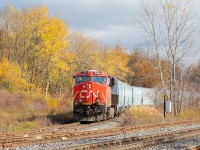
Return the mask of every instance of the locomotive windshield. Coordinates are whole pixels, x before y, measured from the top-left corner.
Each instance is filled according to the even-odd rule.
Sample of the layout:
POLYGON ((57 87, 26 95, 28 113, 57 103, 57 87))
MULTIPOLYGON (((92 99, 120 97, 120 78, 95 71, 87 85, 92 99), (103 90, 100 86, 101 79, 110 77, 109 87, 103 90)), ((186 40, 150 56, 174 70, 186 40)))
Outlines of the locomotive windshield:
POLYGON ((104 85, 106 84, 106 77, 102 76, 93 76, 92 78, 92 82, 95 82, 100 83, 104 85))
POLYGON ((90 81, 90 77, 88 76, 77 76, 76 79, 76 84, 83 83, 81 82, 86 82, 90 81))

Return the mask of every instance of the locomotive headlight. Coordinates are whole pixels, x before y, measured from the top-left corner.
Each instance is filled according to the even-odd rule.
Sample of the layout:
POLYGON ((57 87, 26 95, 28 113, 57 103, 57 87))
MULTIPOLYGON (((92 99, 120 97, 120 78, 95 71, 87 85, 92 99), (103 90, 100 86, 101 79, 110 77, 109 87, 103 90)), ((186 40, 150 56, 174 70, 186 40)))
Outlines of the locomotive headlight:
POLYGON ((88 88, 91 89, 92 89, 92 85, 90 84, 88 84, 88 88))
POLYGON ((79 103, 82 103, 82 99, 81 100, 80 98, 79 103))

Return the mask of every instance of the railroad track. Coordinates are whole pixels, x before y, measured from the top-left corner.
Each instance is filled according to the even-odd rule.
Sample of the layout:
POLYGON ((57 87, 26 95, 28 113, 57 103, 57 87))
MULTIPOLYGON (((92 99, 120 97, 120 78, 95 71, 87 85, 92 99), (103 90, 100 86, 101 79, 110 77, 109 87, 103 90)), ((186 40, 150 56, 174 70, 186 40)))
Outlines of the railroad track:
POLYGON ((197 136, 200 136, 200 128, 196 128, 194 129, 190 129, 184 130, 186 129, 170 132, 166 132, 158 134, 154 134, 150 135, 142 136, 128 138, 115 140, 111 140, 103 142, 94 143, 81 145, 77 146, 74 146, 66 148, 62 148, 61 150, 87 150, 100 149, 111 150, 109 149, 121 150, 143 149, 143 148, 155 145, 172 142, 178 140, 186 139, 189 138, 197 136))
POLYGON ((8 137, 20 137, 24 136, 35 135, 43 133, 49 133, 58 131, 58 133, 61 129, 62 131, 66 129, 66 130, 70 130, 77 129, 75 128, 81 124, 79 122, 75 122, 77 123, 73 123, 64 125, 59 125, 50 127, 42 128, 34 130, 25 131, 19 132, 12 132, 0 133, 0 139, 8 137))
MULTIPOLYGON (((195 121, 180 122, 174 123, 156 124, 152 125, 136 126, 120 127, 111 129, 98 130, 90 131, 84 131, 80 132, 68 130, 66 133, 63 130, 63 126, 58 126, 59 132, 33 132, 32 134, 31 130, 29 134, 25 133, 27 132, 19 133, 15 133, 14 132, 13 137, 11 133, 6 136, 7 135, 1 136, 0 137, 0 148, 10 148, 17 147, 25 145, 30 145, 42 143, 55 142, 78 140, 90 138, 99 138, 109 136, 124 134, 130 133, 141 129, 146 130, 157 128, 165 128, 173 126, 188 125, 200 123, 200 119, 195 121)), ((79 126, 79 128, 82 128, 87 126, 88 128, 88 125, 82 125, 84 126, 79 126)), ((89 126, 94 126, 98 124, 96 123, 89 126)), ((73 124, 72 126, 77 126, 77 124, 73 124)), ((65 125, 65 127, 68 126, 68 127, 71 125, 65 125)))
MULTIPOLYGON (((14 132, 0 133, 0 148, 8 148, 15 147, 28 144, 26 145, 41 143, 45 143, 44 141, 48 142, 50 138, 51 139, 50 141, 56 141, 58 140, 56 139, 61 137, 61 141, 62 140, 66 138, 62 136, 70 136, 74 133, 80 130, 83 130, 95 126, 99 125, 104 124, 105 121, 101 121, 102 122, 97 122, 89 124, 80 124, 80 122, 70 123, 71 124, 60 125, 33 130, 18 132, 14 132)), ((106 121, 107 122, 111 122, 117 120, 114 118, 106 121)))
MULTIPOLYGON (((31 135, 20 137, 21 136, 13 137, 8 137, 13 134, 11 134, 7 137, 2 140, 1 141, 0 143, 5 145, 6 144, 12 143, 15 145, 21 143, 27 144, 32 143, 36 143, 46 141, 59 141, 59 139, 64 140, 74 140, 78 138, 78 139, 82 139, 92 137, 97 137, 113 135, 113 133, 116 134, 123 134, 136 129, 146 128, 147 129, 156 127, 164 127, 171 126, 171 124, 167 124, 163 125, 157 124, 158 125, 142 126, 130 127, 122 128, 118 128, 106 130, 93 131, 75 132, 73 134, 73 132, 66 134, 55 132, 53 134, 48 132, 43 132, 40 134, 34 134, 32 133, 31 135)), ((177 123, 173 125, 176 125, 180 123, 177 123)), ((184 123, 188 124, 187 122, 184 123)))
MULTIPOLYGON (((105 122, 101 121, 103 122, 97 122, 89 124, 80 124, 80 122, 70 123, 71 124, 60 125, 48 127, 32 130, 17 132, 12 132, 0 133, 0 140, 4 139, 2 138, 6 138, 10 137, 12 138, 25 137, 36 136, 42 134, 53 134, 58 133, 56 134, 62 133, 77 132, 75 131, 83 130, 87 128, 92 127, 94 126, 103 124, 105 122)), ((112 119, 108 121, 113 121, 113 119, 112 119)))

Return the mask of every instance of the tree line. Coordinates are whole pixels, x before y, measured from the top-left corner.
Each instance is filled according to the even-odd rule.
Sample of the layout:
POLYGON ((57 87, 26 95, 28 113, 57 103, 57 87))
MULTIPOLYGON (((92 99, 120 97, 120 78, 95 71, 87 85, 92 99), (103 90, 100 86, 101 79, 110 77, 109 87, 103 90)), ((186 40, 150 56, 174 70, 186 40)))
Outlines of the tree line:
MULTIPOLYGON (((15 93, 22 93, 28 95, 30 99, 36 94, 40 94, 47 99, 57 98, 55 99, 71 98, 73 83, 73 75, 78 72, 93 69, 105 72, 111 76, 115 77, 131 85, 153 88, 158 88, 162 87, 165 91, 170 90, 172 96, 169 98, 177 98, 175 91, 177 87, 182 85, 184 79, 187 78, 188 89, 192 85, 199 87, 200 70, 199 69, 200 63, 194 67, 190 66, 187 69, 183 70, 180 63, 177 62, 175 55, 170 55, 166 58, 160 56, 159 48, 158 45, 153 45, 149 51, 156 50, 156 53, 149 55, 142 50, 136 49, 129 53, 124 49, 122 45, 116 44, 116 46, 104 47, 97 39, 86 36, 77 32, 72 32, 64 21, 55 16, 49 16, 47 6, 42 6, 32 7, 28 9, 22 9, 20 10, 11 6, 9 6, 0 10, 0 88, 8 90, 15 93), (191 75, 187 77, 189 71, 191 75)), ((175 49, 167 49, 169 54, 175 54, 171 50, 177 50, 175 49)), ((154 44, 158 42, 155 37, 152 36, 154 44)), ((167 47, 174 47, 173 43, 172 45, 167 45, 167 47)), ((169 5, 167 9, 172 9, 169 5)), ((172 36, 169 32, 167 36, 172 36)), ((151 35, 155 35, 152 31, 151 35)), ((149 17, 147 18, 155 20, 149 17)))

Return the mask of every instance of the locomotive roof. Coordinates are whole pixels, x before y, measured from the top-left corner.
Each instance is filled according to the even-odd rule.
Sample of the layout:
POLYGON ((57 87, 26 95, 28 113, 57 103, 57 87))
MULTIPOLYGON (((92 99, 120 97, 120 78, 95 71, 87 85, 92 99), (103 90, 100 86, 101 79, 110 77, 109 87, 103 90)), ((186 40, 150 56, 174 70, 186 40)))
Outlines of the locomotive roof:
POLYGON ((100 75, 109 76, 105 73, 100 71, 94 70, 89 70, 87 71, 82 71, 76 74, 75 75, 75 76, 80 75, 100 75))

